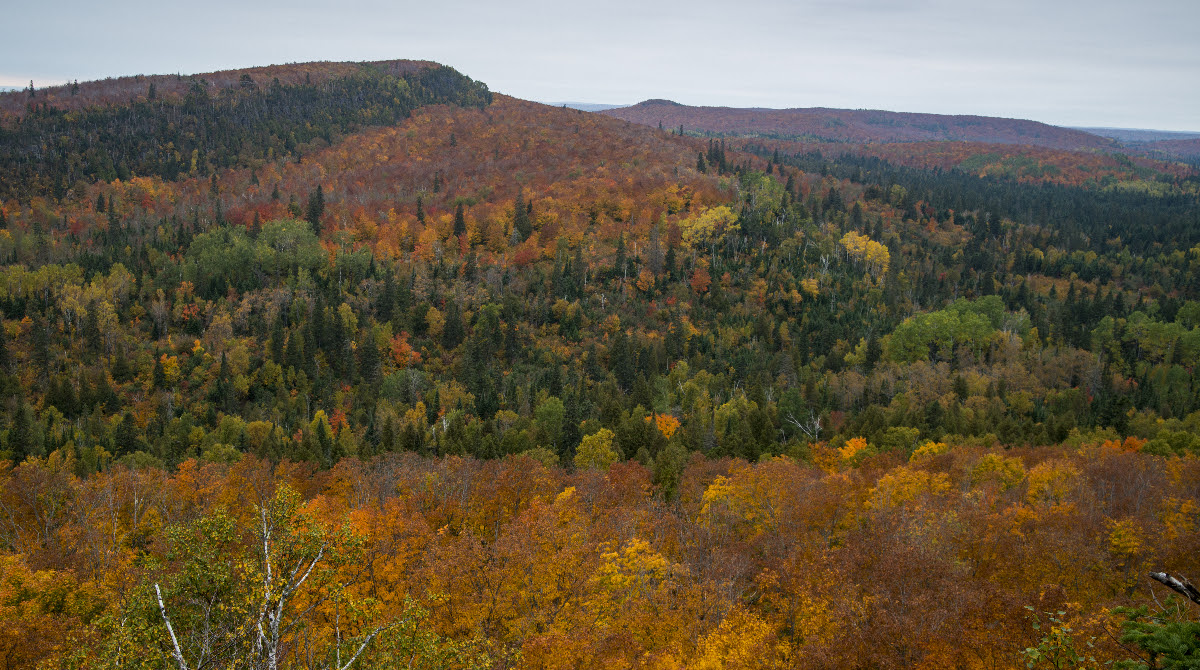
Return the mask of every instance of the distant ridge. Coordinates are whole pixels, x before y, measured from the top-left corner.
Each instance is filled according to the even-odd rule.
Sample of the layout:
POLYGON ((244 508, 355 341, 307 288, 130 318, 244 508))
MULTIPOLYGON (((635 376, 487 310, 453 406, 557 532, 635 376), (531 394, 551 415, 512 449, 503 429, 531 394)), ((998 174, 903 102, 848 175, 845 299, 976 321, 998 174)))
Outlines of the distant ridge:
POLYGON ((629 105, 597 103, 561 101, 559 102, 547 102, 543 103, 551 106, 562 107, 584 111, 595 112, 620 108, 628 106, 629 105))
POLYGON ((763 109, 688 106, 666 100, 648 100, 629 107, 605 110, 600 113, 644 125, 669 127, 720 135, 745 135, 787 139, 808 139, 843 142, 877 142, 881 143, 943 141, 962 141, 1029 145, 1068 150, 1114 150, 1121 146, 1114 139, 1076 129, 1058 127, 1035 121, 992 117, 823 108, 763 109))
POLYGON ((1171 140, 1183 140, 1200 139, 1200 132, 1178 131, 1170 131, 1147 129, 1101 127, 1073 127, 1073 129, 1078 130, 1128 143, 1156 142, 1171 140))

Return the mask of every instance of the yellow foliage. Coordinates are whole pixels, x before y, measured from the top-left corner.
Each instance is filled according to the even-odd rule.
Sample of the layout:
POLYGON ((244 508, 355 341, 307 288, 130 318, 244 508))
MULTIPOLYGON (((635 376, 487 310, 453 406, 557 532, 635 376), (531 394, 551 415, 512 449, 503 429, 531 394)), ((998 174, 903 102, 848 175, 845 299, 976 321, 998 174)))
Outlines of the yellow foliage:
POLYGON ((1173 543, 1181 538, 1189 536, 1195 533, 1197 529, 1197 520, 1200 516, 1200 507, 1195 500, 1171 498, 1164 505, 1167 509, 1162 519, 1166 529, 1166 538, 1173 543))
POLYGON ((880 478, 871 492, 871 498, 866 505, 870 509, 881 509, 902 506, 924 496, 934 496, 944 494, 950 490, 949 477, 944 473, 932 473, 922 470, 913 470, 906 466, 899 466, 880 478))
POLYGON ((753 613, 738 607, 726 616, 716 630, 705 636, 698 645, 698 657, 688 666, 697 670, 732 670, 770 667, 775 665, 772 661, 788 654, 784 643, 775 643, 770 624, 753 613))
POLYGON ((633 538, 619 551, 614 550, 606 551, 601 554, 601 564, 592 578, 592 585, 600 592, 609 596, 626 597, 637 590, 644 589, 653 582, 667 577, 673 570, 672 564, 660 554, 654 551, 645 540, 633 538))
POLYGON ((1080 474, 1078 469, 1072 464, 1066 461, 1057 459, 1040 463, 1028 472, 1028 481, 1027 500, 1031 503, 1043 502, 1052 504, 1064 502, 1074 481, 1080 474))
POLYGON ((706 489, 702 497, 701 517, 707 525, 732 522, 745 526, 747 534, 756 535, 775 527, 777 514, 786 504, 784 499, 786 483, 798 467, 787 457, 777 457, 768 461, 753 465, 743 465, 735 467, 728 476, 718 476, 706 489))
POLYGON ((168 383, 173 384, 178 383, 180 376, 180 369, 177 357, 162 354, 160 359, 165 377, 168 383))
POLYGON ((943 454, 948 452, 951 447, 946 443, 927 440, 915 449, 910 458, 910 463, 912 463, 925 458, 943 454))
POLYGON ((843 461, 850 461, 868 449, 868 444, 864 437, 856 437, 847 441, 845 445, 837 450, 839 455, 843 461))
POLYGON ((577 468, 594 468, 606 470, 620 458, 613 445, 614 433, 605 427, 596 432, 583 438, 573 460, 577 468))
POLYGON ((441 311, 437 310, 435 307, 431 307, 426 313, 427 330, 430 335, 435 338, 440 338, 445 324, 445 318, 441 311))
POLYGON ((877 276, 886 274, 890 261, 890 256, 887 247, 853 231, 848 231, 843 237, 840 242, 843 247, 852 259, 866 266, 869 272, 877 276))
POLYGON ((654 275, 648 269, 644 268, 639 273, 636 281, 636 285, 638 289, 644 292, 648 292, 654 285, 654 275))
POLYGON ((698 215, 680 221, 679 225, 683 240, 688 246, 693 248, 719 244, 729 232, 737 230, 741 227, 737 222, 737 214, 727 206, 720 206, 702 210, 698 215))
POLYGON ((1117 561, 1119 566, 1124 567, 1132 560, 1134 560, 1142 548, 1143 543, 1138 531, 1137 525, 1133 519, 1125 519, 1118 521, 1109 521, 1110 530, 1109 537, 1109 551, 1117 561))
POLYGON ((679 420, 671 415, 659 414, 652 417, 648 416, 644 418, 648 423, 653 420, 658 430, 665 438, 670 439, 681 425, 679 420))
POLYGON ((986 481, 995 480, 1000 484, 1003 490, 1007 490, 1018 484, 1025 477, 1025 470, 1023 464, 1019 458, 1006 458, 996 454, 986 454, 976 464, 971 472, 971 481, 973 485, 986 481))

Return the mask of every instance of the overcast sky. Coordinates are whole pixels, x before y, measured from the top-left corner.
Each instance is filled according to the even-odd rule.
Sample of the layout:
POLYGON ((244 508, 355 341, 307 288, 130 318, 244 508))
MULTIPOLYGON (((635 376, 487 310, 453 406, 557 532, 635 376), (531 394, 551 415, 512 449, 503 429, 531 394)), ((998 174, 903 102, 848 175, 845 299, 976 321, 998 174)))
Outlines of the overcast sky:
POLYGON ((1200 0, 1089 1, 1031 0, 740 0, 614 0, 582 3, 565 0, 457 0, 316 2, 309 0, 174 2, 167 0, 41 0, 10 3, 0 46, 0 85, 20 87, 133 74, 192 73, 276 63, 322 60, 432 59, 449 65, 503 93, 532 100, 631 103, 650 98, 669 98, 686 104, 773 107, 842 107, 1028 118, 1061 125, 1126 127, 1200 131, 1200 0))

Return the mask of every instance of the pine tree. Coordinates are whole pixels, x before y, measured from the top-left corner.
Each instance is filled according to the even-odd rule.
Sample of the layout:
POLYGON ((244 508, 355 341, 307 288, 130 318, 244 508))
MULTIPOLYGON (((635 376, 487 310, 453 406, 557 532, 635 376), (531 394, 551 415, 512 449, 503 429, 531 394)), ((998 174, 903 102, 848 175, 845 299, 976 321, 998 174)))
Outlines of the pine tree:
POLYGON ((11 358, 8 346, 8 338, 3 328, 0 328, 0 371, 8 372, 11 368, 11 358))
POLYGON ((35 447, 29 408, 24 402, 20 402, 14 413, 8 437, 8 448, 14 463, 21 463, 28 457, 34 454, 35 447))
POLYGON ((321 219, 324 213, 325 205, 323 191, 323 187, 319 184, 317 189, 310 194, 307 205, 305 219, 312 225, 314 233, 319 236, 321 232, 321 219))
POLYGON ((139 444, 136 425, 132 416, 129 412, 125 412, 122 419, 114 431, 113 439, 114 455, 121 456, 134 452, 138 449, 139 444))
POLYGON ((615 277, 619 277, 623 278, 627 270, 627 255, 624 232, 621 232, 618 238, 615 254, 613 272, 615 277))
POLYGON ((376 383, 379 379, 381 364, 381 355, 374 336, 369 329, 364 329, 365 336, 358 346, 359 363, 358 368, 363 380, 372 384, 376 383))
POLYGON ((160 357, 156 357, 154 367, 152 373, 152 382, 155 389, 161 390, 165 390, 167 385, 167 381, 164 368, 160 357))
POLYGON ((610 367, 622 390, 627 391, 631 389, 637 378, 635 356, 628 338, 623 330, 619 330, 616 334, 610 350, 610 367))
POLYGON ((456 237, 460 237, 466 233, 465 218, 462 202, 458 203, 455 211, 453 233, 456 237))
POLYGON ((384 322, 391 321, 397 302, 397 288, 393 272, 387 271, 384 277, 384 284, 376 303, 375 310, 379 321, 384 322))
POLYGON ((220 410, 227 414, 233 414, 234 410, 234 393, 231 370, 228 363, 226 354, 222 353, 221 361, 213 393, 212 399, 220 410))
POLYGON ((33 362, 43 380, 48 372, 50 358, 48 325, 43 319, 39 318, 33 324, 32 331, 33 362))
POLYGON ((531 205, 526 203, 522 191, 518 191, 516 199, 514 203, 514 216, 513 223, 514 237, 520 242, 528 238, 532 233, 532 225, 530 217, 531 205))
POLYGON ((453 350, 461 343, 465 335, 465 328, 463 322, 460 308, 456 301, 450 300, 446 306, 444 317, 445 321, 443 326, 442 341, 443 346, 448 350, 453 350))

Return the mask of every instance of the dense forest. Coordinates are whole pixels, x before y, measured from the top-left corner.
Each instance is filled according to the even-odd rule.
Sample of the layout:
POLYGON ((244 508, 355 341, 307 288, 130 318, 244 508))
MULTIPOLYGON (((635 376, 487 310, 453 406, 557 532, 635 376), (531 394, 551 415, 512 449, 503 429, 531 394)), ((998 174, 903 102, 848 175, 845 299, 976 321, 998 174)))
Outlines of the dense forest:
MULTIPOLYGON (((56 107, 25 90, 26 111, 0 123, 0 548, 0 663, 5 667, 450 667, 861 668, 1158 667, 1200 645, 1195 614, 1145 573, 1196 574, 1200 488, 1200 176, 1184 165, 1125 162, 1088 183, 1045 169, 1003 172, 847 151, 818 151, 789 140, 701 137, 503 97, 447 67, 361 65, 312 77, 261 69, 211 91, 199 79, 122 103, 85 84, 103 104, 56 107)), ((979 149, 948 141, 946 152, 979 149)))

